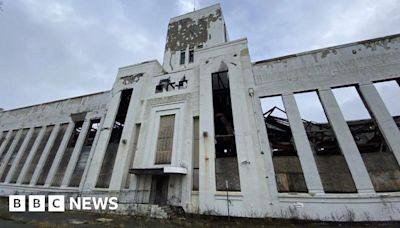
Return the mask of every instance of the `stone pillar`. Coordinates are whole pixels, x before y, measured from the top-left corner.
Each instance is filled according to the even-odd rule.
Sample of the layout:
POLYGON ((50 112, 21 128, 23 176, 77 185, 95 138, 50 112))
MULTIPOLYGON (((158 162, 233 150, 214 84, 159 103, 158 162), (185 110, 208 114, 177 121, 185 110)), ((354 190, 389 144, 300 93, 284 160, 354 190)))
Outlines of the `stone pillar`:
POLYGON ((44 136, 46 130, 46 126, 42 126, 42 127, 31 149, 22 169, 20 174, 16 183, 19 184, 21 184, 24 180, 26 173, 27 172, 33 158, 39 146, 41 141, 44 136))
POLYGON ((341 150, 344 156, 354 181, 356 188, 359 193, 368 193, 375 192, 367 170, 363 161, 360 153, 345 119, 341 112, 340 108, 331 90, 327 89, 318 91, 321 102, 324 108, 325 112, 337 139, 341 150))
POLYGON ((12 133, 12 129, 11 131, 10 129, 6 136, 4 141, 3 142, 3 143, 0 148, 0 156, 4 153, 2 152, 6 153, 5 148, 9 141, 12 133))
POLYGON ((9 183, 15 171, 16 167, 18 164, 21 157, 25 151, 28 144, 33 134, 34 130, 34 128, 30 128, 15 158, 7 176, 5 180, 5 183, 9 183))
POLYGON ((310 193, 324 193, 323 187, 316 164, 310 144, 305 130, 304 125, 302 120, 293 94, 288 94, 282 96, 285 108, 295 143, 297 152, 302 168, 307 187, 310 193))
POLYGON ((60 144, 55 157, 52 164, 47 176, 44 186, 47 187, 49 187, 56 173, 63 155, 67 147, 71 136, 73 132, 75 127, 75 123, 72 121, 70 121, 66 130, 65 131, 63 138, 60 144))
POLYGON ((374 118, 389 147, 394 154, 399 164, 400 164, 400 132, 393 118, 390 114, 385 105, 378 92, 372 83, 369 84, 361 85, 358 88, 361 93, 361 95, 370 113, 374 118))
POLYGON ((64 174, 64 177, 61 184, 61 187, 67 187, 69 183, 74 170, 80 155, 87 134, 90 127, 90 119, 85 119, 85 120, 82 126, 81 131, 78 137, 73 151, 69 160, 69 162, 64 174))
POLYGON ((96 153, 94 155, 90 165, 87 177, 82 190, 87 191, 92 190, 96 185, 97 180, 102 164, 105 153, 107 149, 114 123, 118 110, 120 102, 121 96, 121 90, 113 96, 108 108, 103 125, 100 126, 99 139, 95 149, 96 153))
POLYGON ((58 125, 57 125, 53 128, 42 154, 39 160, 31 179, 30 185, 35 185, 38 179, 42 169, 46 161, 48 155, 53 145, 60 127, 59 123, 58 125))
POLYGON ((0 161, 0 176, 2 176, 2 175, 10 157, 11 157, 11 155, 18 143, 21 137, 23 129, 20 129, 17 133, 8 151, 4 151, 5 155, 3 157, 2 161, 0 161))

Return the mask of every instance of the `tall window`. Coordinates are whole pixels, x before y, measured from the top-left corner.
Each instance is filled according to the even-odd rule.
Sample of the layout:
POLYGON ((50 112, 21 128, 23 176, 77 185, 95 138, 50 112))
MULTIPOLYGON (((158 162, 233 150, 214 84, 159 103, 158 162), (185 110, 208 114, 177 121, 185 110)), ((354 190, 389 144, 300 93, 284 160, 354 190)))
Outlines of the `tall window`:
POLYGON ((227 190, 234 191, 240 191, 240 182, 236 149, 233 119, 228 72, 225 71, 212 74, 213 105, 214 113, 215 145, 216 159, 215 163, 216 179, 216 184, 217 190, 223 191, 227 190))
POLYGON ((181 51, 180 56, 180 63, 181 65, 185 64, 185 51, 181 51))
POLYGON ((193 63, 194 61, 194 50, 192 49, 190 50, 189 51, 189 63, 193 63))
POLYGON ((175 115, 166 115, 160 117, 159 130, 157 140, 156 155, 155 164, 170 164, 171 162, 172 153, 173 145, 174 127, 175 121, 175 115))

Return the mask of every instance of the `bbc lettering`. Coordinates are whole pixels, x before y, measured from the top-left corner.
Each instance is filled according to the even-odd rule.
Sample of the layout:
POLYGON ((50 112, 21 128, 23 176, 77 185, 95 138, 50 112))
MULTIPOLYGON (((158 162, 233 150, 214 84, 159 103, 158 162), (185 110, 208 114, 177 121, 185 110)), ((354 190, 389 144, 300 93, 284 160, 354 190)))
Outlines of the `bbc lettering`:
MULTIPOLYGON (((69 199, 69 210, 93 210, 91 209, 100 210, 98 209, 104 210, 108 209, 111 210, 115 210, 118 208, 117 197, 94 198, 96 197, 79 197, 75 198, 71 197, 69 199)), ((28 212, 46 212, 46 196, 42 195, 28 195, 28 212)), ((65 196, 61 195, 49 195, 47 198, 47 207, 49 212, 65 212, 65 196)), ((27 196, 23 195, 9 195, 9 212, 25 212, 27 208, 26 205, 26 200, 27 196)))

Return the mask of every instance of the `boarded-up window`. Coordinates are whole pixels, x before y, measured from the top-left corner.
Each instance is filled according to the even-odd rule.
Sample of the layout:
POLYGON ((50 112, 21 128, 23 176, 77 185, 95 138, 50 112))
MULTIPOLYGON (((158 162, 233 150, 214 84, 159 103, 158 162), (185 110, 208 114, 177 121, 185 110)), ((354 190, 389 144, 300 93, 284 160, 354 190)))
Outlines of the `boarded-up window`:
POLYGON ((34 144, 41 129, 41 127, 35 127, 34 130, 29 142, 22 155, 18 162, 17 167, 16 165, 15 171, 11 180, 10 183, 16 183, 27 158, 34 144))
POLYGON ((164 115, 166 116, 161 116, 160 119, 159 130, 157 140, 156 157, 155 164, 169 164, 171 163, 171 159, 173 144, 174 127, 175 121, 175 115, 164 115))
POLYGON ((44 165, 39 176, 39 178, 36 184, 37 185, 44 185, 49 171, 53 162, 59 147, 61 143, 68 125, 67 123, 65 124, 60 125, 60 127, 55 140, 49 153, 46 160, 44 165))
POLYGON ((24 178, 23 184, 29 184, 36 168, 42 154, 44 150, 52 131, 54 127, 54 125, 50 125, 52 126, 47 126, 45 130, 45 133, 36 151, 32 160, 31 160, 29 168, 24 178))
POLYGON ((74 169, 69 185, 71 187, 79 187, 83 173, 85 169, 93 143, 99 127, 100 119, 93 119, 95 120, 91 120, 90 128, 87 134, 86 135, 85 141, 80 153, 79 157, 74 169))
POLYGON ((27 134, 29 129, 23 129, 22 133, 17 144, 14 149, 8 161, 1 177, 0 182, 4 182, 16 157, 19 150, 27 134))

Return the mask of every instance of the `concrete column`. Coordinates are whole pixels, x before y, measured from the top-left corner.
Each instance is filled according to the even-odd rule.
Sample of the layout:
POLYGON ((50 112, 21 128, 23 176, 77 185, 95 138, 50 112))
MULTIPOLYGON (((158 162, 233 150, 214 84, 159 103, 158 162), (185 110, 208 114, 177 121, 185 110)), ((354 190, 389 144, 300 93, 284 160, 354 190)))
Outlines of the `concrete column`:
POLYGON ((41 156, 36 167, 31 179, 30 185, 35 185, 37 181, 48 156, 49 153, 53 145, 56 138, 58 132, 60 128, 60 125, 58 124, 53 128, 45 147, 41 156))
POLYGON ((0 148, 0 157, 3 153, 3 152, 6 153, 6 151, 4 152, 5 148, 9 141, 11 137, 12 131, 11 129, 7 134, 4 141, 3 142, 3 143, 0 148))
MULTIPOLYGON (((112 190, 119 190, 124 188, 125 184, 124 180, 125 180, 129 167, 131 159, 130 159, 134 150, 133 145, 135 137, 135 121, 138 111, 135 107, 140 107, 140 96, 135 94, 140 94, 141 90, 134 90, 130 101, 120 142, 117 153, 110 182, 109 189, 112 190), (123 140, 125 140, 126 144, 122 143, 123 140)), ((176 128, 175 131, 179 131, 176 128)))
POLYGON ((67 187, 69 183, 76 165, 79 158, 80 153, 81 153, 84 142, 86 138, 86 136, 90 127, 90 119, 85 119, 84 123, 83 123, 81 131, 79 135, 73 151, 70 158, 68 165, 65 172, 63 180, 61 184, 61 187, 67 187))
POLYGON ((63 155, 67 147, 71 136, 74 129, 75 125, 73 121, 72 121, 68 123, 68 126, 65 132, 62 140, 58 149, 52 165, 49 171, 44 185, 45 187, 49 187, 56 173, 63 155))
POLYGON ((18 164, 21 157, 26 149, 27 146, 33 134, 34 130, 34 128, 30 128, 29 131, 28 131, 23 143, 22 144, 15 158, 7 176, 5 180, 5 183, 9 183, 15 171, 16 167, 18 164))
POLYGON ((322 193, 324 192, 322 184, 316 164, 313 154, 301 117, 293 94, 288 94, 282 96, 285 108, 295 143, 298 155, 302 168, 307 187, 310 193, 322 193))
POLYGON ((20 129, 17 133, 8 151, 4 151, 5 155, 2 161, 0 161, 0 177, 1 177, 5 168, 7 164, 9 159, 10 159, 11 155, 18 143, 21 137, 21 136, 23 129, 20 129))
POLYGON ((21 184, 24 180, 26 173, 27 172, 33 158, 39 146, 41 141, 44 136, 46 128, 46 126, 42 126, 42 127, 33 145, 25 162, 20 174, 16 183, 19 184, 21 184))
POLYGON ((374 118, 389 147, 392 151, 397 159, 398 163, 400 163, 400 132, 393 118, 390 114, 385 105, 378 92, 372 83, 371 84, 361 85, 358 88, 365 103, 370 113, 374 118))
POLYGON ((367 170, 363 161, 360 153, 345 119, 341 112, 340 108, 331 90, 324 90, 318 91, 320 99, 325 111, 339 144, 339 146, 344 156, 348 166, 353 178, 356 188, 359 193, 368 193, 375 192, 367 170))
POLYGON ((100 128, 100 133, 99 140, 96 146, 95 153, 92 160, 88 173, 87 178, 84 184, 83 191, 87 191, 95 188, 97 180, 102 164, 105 153, 107 149, 114 123, 118 110, 120 102, 121 96, 121 91, 120 91, 114 95, 111 101, 103 124, 100 128))

